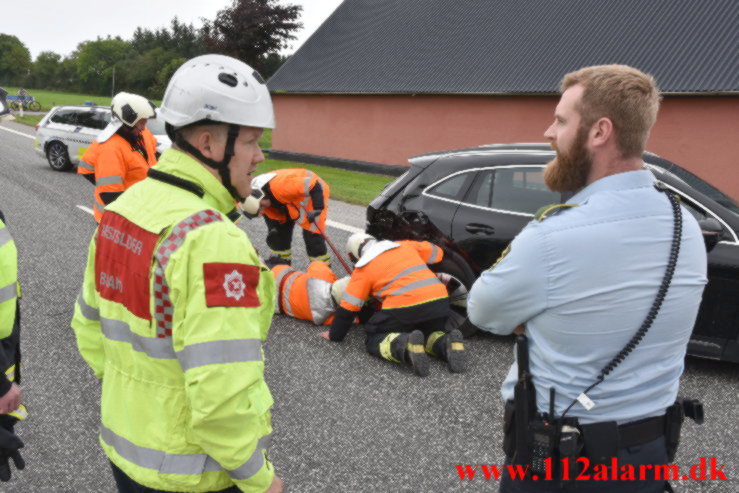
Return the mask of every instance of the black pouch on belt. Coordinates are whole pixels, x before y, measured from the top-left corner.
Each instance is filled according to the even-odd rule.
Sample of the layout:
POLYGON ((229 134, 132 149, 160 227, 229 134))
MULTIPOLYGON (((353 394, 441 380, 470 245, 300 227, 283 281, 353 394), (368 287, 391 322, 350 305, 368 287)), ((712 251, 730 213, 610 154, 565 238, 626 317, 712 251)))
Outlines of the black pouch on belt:
POLYGON ((665 442, 667 453, 668 462, 672 462, 676 454, 679 445, 681 430, 685 415, 684 412, 682 402, 679 400, 667 408, 665 416, 665 442))
POLYGON ((584 447, 583 454, 588 457, 593 465, 598 464, 609 464, 612 458, 617 456, 619 444, 619 435, 617 421, 604 422, 580 425, 582 432, 584 447))

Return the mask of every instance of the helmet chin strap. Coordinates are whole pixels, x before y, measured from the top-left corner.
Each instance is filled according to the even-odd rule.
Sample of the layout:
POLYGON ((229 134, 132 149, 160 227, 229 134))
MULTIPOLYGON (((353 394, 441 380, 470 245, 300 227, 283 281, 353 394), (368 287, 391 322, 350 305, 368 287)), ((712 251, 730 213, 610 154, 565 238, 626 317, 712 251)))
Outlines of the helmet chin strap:
POLYGON ((222 183, 234 199, 241 202, 246 198, 241 197, 231 183, 229 164, 234 154, 235 141, 239 134, 240 130, 240 126, 232 124, 229 125, 227 139, 224 152, 224 157, 220 162, 206 157, 195 147, 183 138, 180 132, 175 129, 168 123, 165 130, 176 145, 194 156, 203 163, 217 170, 221 178, 222 183))

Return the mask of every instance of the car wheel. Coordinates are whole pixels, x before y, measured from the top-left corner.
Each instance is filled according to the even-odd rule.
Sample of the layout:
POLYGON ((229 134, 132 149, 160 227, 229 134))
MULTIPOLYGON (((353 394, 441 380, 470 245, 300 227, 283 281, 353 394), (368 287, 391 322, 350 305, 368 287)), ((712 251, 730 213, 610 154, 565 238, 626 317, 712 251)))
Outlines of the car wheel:
POLYGON ((68 171, 72 166, 66 146, 59 141, 50 143, 46 152, 47 159, 51 168, 57 171, 68 171))
POLYGON ((449 294, 451 311, 447 324, 447 330, 459 329, 466 338, 476 333, 479 329, 469 321, 466 311, 466 304, 467 294, 475 280, 468 267, 466 270, 460 263, 464 261, 457 255, 452 252, 445 251, 445 255, 441 262, 435 264, 429 265, 430 270, 436 273, 439 278, 446 286, 449 294))

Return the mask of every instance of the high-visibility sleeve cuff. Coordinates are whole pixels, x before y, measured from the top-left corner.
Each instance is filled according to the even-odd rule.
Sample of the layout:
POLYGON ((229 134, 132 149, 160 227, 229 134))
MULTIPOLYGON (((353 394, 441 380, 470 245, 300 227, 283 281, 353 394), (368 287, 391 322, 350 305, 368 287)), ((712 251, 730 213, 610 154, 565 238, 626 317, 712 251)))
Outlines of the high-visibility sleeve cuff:
POLYGON ((234 484, 241 490, 245 492, 249 492, 266 491, 272 483, 275 475, 275 471, 273 465, 266 459, 263 467, 256 473, 247 479, 241 480, 234 480, 234 484))

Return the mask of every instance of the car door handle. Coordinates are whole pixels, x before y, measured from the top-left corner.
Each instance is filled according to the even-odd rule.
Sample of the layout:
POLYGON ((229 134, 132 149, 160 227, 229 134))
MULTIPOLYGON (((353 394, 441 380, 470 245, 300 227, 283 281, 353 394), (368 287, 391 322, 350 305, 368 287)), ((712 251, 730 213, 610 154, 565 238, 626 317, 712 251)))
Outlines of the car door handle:
POLYGON ((482 224, 472 223, 465 226, 465 230, 470 233, 477 234, 475 233, 494 234, 495 230, 493 227, 482 224))

